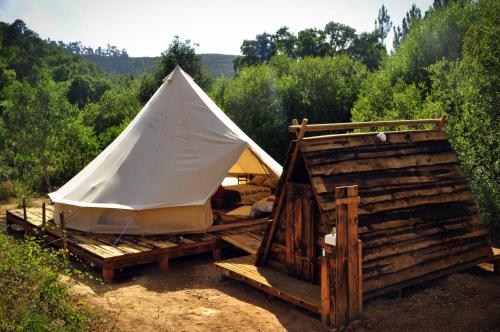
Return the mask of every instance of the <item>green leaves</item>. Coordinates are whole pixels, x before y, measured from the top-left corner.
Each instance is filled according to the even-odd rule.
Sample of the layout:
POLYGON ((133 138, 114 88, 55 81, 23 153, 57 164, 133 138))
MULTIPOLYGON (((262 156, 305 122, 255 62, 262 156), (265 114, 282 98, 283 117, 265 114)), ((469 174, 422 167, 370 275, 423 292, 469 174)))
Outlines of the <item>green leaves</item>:
POLYGON ((221 78, 214 83, 211 95, 219 106, 247 133, 263 148, 279 161, 284 160, 289 138, 287 128, 293 118, 301 119, 308 118, 312 122, 342 122, 350 120, 350 111, 356 99, 359 90, 367 72, 366 67, 358 61, 346 56, 315 58, 308 57, 302 60, 296 61, 285 56, 277 56, 272 59, 269 65, 261 65, 243 68, 237 77, 231 80, 221 78))
POLYGON ((498 1, 485 0, 476 2, 471 1, 451 2, 445 5, 440 2, 421 19, 414 20, 397 50, 386 60, 378 71, 370 75, 364 83, 352 113, 354 121, 439 117, 444 113, 448 114, 448 124, 445 128, 458 155, 462 166, 470 182, 484 221, 488 225, 492 238, 500 241, 500 160, 500 143, 498 137, 500 130, 500 119, 497 99, 499 90, 500 52, 500 23, 497 14, 500 10, 498 1))
POLYGON ((42 249, 38 243, 32 238, 22 243, 16 243, 5 234, 0 231, 0 295, 0 331, 87 331, 92 315, 89 310, 77 306, 68 295, 67 286, 59 281, 60 273, 66 271, 68 275, 72 272, 59 252, 48 249, 42 249))

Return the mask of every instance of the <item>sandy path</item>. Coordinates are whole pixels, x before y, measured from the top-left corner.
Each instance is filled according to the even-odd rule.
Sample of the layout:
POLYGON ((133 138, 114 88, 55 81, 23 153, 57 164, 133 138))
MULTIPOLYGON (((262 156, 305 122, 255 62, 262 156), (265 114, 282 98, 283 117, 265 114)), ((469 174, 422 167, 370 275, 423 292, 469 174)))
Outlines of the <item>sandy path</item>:
MULTIPOLYGON (((117 273, 118 280, 107 286, 94 280, 86 280, 70 287, 71 293, 77 298, 102 312, 103 321, 98 324, 98 331, 318 331, 327 331, 320 322, 318 317, 278 299, 270 301, 264 293, 242 283, 229 279, 221 280, 220 273, 212 262, 209 254, 172 260, 168 273, 161 273, 154 264, 131 268, 117 273)), ((373 331, 500 331, 500 276, 492 273, 492 264, 484 264, 485 269, 476 268, 419 286, 404 290, 402 298, 388 296, 365 303, 362 321, 356 329, 352 327, 346 330, 373 331)), ((0 229, 5 215, 0 213, 0 229)))

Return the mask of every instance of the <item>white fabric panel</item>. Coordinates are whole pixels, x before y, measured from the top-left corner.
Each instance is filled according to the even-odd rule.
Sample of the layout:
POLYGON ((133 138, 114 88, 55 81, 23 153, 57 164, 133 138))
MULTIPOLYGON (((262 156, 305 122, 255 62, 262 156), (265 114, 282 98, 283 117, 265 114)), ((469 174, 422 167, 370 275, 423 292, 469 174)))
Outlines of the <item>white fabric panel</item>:
POLYGON ((283 169, 232 122, 180 67, 176 67, 149 101, 121 134, 98 156, 79 173, 57 191, 49 194, 56 207, 64 211, 68 227, 88 232, 111 233, 120 233, 125 229, 127 234, 150 234, 203 231, 213 223, 209 199, 231 169, 238 173, 261 174, 271 173, 278 179, 283 169))
POLYGON ((56 203, 54 207, 54 221, 60 225, 59 212, 64 212, 66 226, 69 228, 91 233, 112 234, 123 234, 145 235, 162 234, 191 233, 204 232, 213 222, 213 216, 211 207, 209 203, 199 206, 175 207, 134 211, 132 210, 83 207, 56 203))
MULTIPOLYGON (((244 151, 248 148, 278 177, 281 172, 281 167, 236 126, 178 66, 168 77, 152 98, 119 137, 77 175, 57 191, 50 194, 51 201, 85 207, 99 207, 137 210, 175 206, 204 205, 233 165, 237 162, 244 151)), ((245 162, 242 170, 255 169, 260 173, 262 169, 258 158, 245 162)))

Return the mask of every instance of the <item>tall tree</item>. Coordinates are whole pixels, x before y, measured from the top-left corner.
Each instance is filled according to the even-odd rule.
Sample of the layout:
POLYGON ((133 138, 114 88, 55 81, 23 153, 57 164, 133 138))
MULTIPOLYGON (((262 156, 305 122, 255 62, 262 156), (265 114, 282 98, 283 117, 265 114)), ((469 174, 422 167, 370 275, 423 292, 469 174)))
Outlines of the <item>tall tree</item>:
POLYGON ((276 45, 273 39, 273 36, 265 32, 256 36, 255 40, 244 40, 240 48, 242 55, 241 57, 237 57, 234 62, 234 68, 237 73, 242 67, 255 65, 269 61, 276 53, 276 45))
POLYGON ((182 41, 179 36, 175 36, 169 46, 161 55, 154 77, 154 84, 152 87, 150 79, 146 79, 142 82, 147 85, 140 88, 141 92, 140 97, 143 103, 147 102, 157 89, 162 83, 164 78, 178 65, 193 78, 200 87, 207 90, 210 87, 211 81, 210 75, 203 69, 200 56, 196 54, 195 48, 199 44, 194 44, 189 40, 182 41))
POLYGON ((383 4, 382 6, 379 10, 378 16, 376 21, 375 22, 375 29, 378 33, 380 42, 383 44, 389 32, 391 31, 392 23, 386 7, 383 4))
POLYGON ((421 11, 414 3, 410 10, 406 14, 402 21, 402 26, 393 27, 394 35, 393 46, 395 50, 401 43, 404 37, 409 33, 410 29, 416 24, 421 21, 422 17, 421 11))
POLYGON ((314 56, 319 56, 319 57, 328 55, 329 51, 329 46, 326 40, 326 36, 324 31, 319 29, 315 29, 309 28, 310 29, 305 29, 299 32, 297 38, 297 57, 302 58, 309 56, 316 57, 314 56))
POLYGON ((334 22, 333 21, 326 24, 324 31, 328 39, 329 44, 331 49, 331 54, 336 54, 345 52, 351 46, 353 42, 356 37, 355 29, 343 24, 334 22))
POLYGON ((288 27, 284 26, 277 30, 273 36, 273 40, 276 46, 276 53, 281 55, 285 55, 289 57, 296 57, 296 49, 297 39, 295 35, 289 31, 288 27))

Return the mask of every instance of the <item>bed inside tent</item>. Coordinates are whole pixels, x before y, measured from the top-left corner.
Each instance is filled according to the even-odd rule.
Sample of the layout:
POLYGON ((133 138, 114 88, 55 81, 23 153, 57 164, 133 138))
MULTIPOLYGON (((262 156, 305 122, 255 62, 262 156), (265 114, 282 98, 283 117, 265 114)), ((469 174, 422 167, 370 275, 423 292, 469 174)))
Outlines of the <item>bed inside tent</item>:
POLYGON ((214 224, 225 224, 250 219, 267 217, 270 213, 275 201, 274 192, 279 178, 249 149, 246 149, 242 154, 239 159, 231 168, 216 192, 212 195, 211 204, 214 224))

